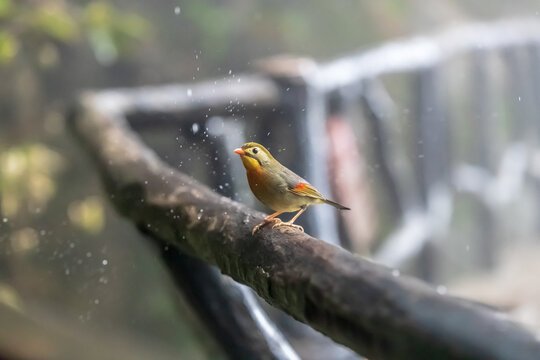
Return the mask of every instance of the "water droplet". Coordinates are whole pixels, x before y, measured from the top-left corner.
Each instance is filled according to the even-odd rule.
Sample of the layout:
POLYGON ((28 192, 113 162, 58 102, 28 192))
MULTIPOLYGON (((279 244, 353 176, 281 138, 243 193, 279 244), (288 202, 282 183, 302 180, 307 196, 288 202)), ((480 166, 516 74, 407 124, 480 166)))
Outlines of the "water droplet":
POLYGON ((5 217, 1 220, 5 223, 7 223, 8 222, 8 218, 5 217))
POLYGON ((180 15, 181 11, 181 10, 180 6, 176 6, 174 9, 174 13, 177 15, 180 15))
POLYGON ((192 129, 193 134, 196 134, 199 130, 199 125, 198 123, 194 123, 193 122, 192 129))
POLYGON ((186 92, 188 97, 191 97, 193 93, 191 88, 188 88, 186 92))
POLYGON ((107 259, 103 259, 102 261, 102 265, 106 266, 107 264, 108 266, 108 260, 107 259))
POLYGON ((447 289, 446 286, 442 285, 438 285, 440 286, 437 286, 436 290, 438 294, 443 295, 447 293, 447 289))

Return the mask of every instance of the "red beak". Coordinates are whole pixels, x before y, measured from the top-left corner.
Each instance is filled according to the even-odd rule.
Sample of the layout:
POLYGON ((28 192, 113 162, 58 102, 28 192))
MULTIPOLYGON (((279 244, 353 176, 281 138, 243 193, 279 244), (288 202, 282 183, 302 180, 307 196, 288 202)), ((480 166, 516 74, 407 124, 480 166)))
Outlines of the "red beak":
POLYGON ((241 148, 238 148, 234 150, 235 153, 241 155, 245 155, 244 149, 243 151, 241 148))

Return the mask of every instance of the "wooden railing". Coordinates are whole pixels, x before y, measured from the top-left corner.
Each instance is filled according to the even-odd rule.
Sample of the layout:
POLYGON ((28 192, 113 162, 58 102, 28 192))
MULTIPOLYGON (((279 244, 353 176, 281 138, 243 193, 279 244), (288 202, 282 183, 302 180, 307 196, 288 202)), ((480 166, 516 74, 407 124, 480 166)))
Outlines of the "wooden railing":
MULTIPOLYGON (((433 275, 434 241, 448 230, 456 187, 469 193, 483 204, 478 213, 484 232, 480 240, 492 252, 493 210, 507 199, 498 190, 519 192, 524 176, 531 173, 527 156, 536 149, 536 121, 531 115, 539 96, 537 62, 528 62, 532 76, 520 76, 513 85, 529 106, 513 124, 498 172, 493 172, 494 150, 481 130, 490 117, 485 108, 472 122, 481 128, 472 137, 482 145, 481 158, 471 163, 456 159, 452 150, 452 126, 443 89, 444 64, 457 56, 472 55, 478 103, 489 103, 487 75, 482 66, 486 56, 501 51, 510 72, 525 65, 511 54, 524 49, 536 61, 540 42, 540 24, 534 21, 517 20, 484 25, 467 26, 432 37, 393 43, 321 66, 307 59, 275 58, 260 64, 258 75, 241 75, 199 84, 101 91, 82 95, 70 119, 75 134, 80 138, 99 169, 110 197, 118 210, 161 247, 170 246, 162 254, 176 280, 231 358, 299 358, 281 333, 271 323, 246 289, 222 279, 209 264, 255 291, 264 300, 360 354, 375 359, 536 359, 540 351, 540 344, 535 337, 494 310, 484 306, 438 293, 428 286, 393 269, 418 258, 426 280, 433 275), (372 256, 391 269, 366 260, 337 246, 355 242, 354 236, 329 207, 315 207, 306 214, 305 231, 327 242, 290 230, 265 230, 252 237, 250 230, 263 216, 230 198, 250 202, 239 162, 229 161, 228 153, 252 135, 279 150, 284 163, 310 180, 325 193, 338 192, 331 179, 341 169, 329 166, 325 159, 333 157, 327 134, 329 117, 347 119, 352 107, 361 108, 367 121, 367 132, 356 136, 374 139, 372 150, 378 166, 377 176, 389 203, 388 223, 396 225, 372 256), (406 161, 389 124, 393 103, 381 78, 394 73, 411 73, 416 106, 412 111, 415 152, 420 155, 406 161), (134 131, 161 131, 178 133, 175 149, 159 144, 154 145, 162 159, 145 145, 134 131), (194 174, 208 187, 170 166, 182 166, 183 173, 194 174), (186 161, 195 155, 199 161, 186 161)), ((353 358, 351 353, 342 353, 343 358, 353 358)))

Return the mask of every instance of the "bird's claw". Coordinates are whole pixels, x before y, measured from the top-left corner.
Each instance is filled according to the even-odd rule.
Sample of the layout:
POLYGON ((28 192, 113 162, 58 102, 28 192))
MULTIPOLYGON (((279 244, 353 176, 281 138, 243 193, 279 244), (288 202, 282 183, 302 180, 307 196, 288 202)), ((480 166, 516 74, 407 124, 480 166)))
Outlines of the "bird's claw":
POLYGON ((256 225, 252 230, 252 235, 254 235, 263 225, 267 225, 266 224, 264 221, 263 223, 256 225))
POLYGON ((297 229, 301 231, 302 232, 304 232, 304 230, 302 226, 298 225, 288 222, 280 222, 278 223, 273 225, 272 228, 273 229, 277 227, 286 226, 292 227, 297 229))
POLYGON ((269 219, 265 219, 259 224, 254 227, 252 231, 252 235, 253 235, 263 227, 270 223, 275 223, 272 228, 277 225, 283 222, 278 218, 271 218, 269 219))

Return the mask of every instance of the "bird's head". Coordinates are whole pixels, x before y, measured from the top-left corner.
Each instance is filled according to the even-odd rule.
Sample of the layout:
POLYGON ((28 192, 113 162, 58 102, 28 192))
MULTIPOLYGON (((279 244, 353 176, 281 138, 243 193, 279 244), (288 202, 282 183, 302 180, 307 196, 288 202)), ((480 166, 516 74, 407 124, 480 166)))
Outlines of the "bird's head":
POLYGON ((257 143, 251 142, 247 142, 242 147, 234 150, 235 153, 239 154, 244 165, 247 170, 254 170, 261 169, 271 164, 276 161, 267 149, 263 146, 257 143))

